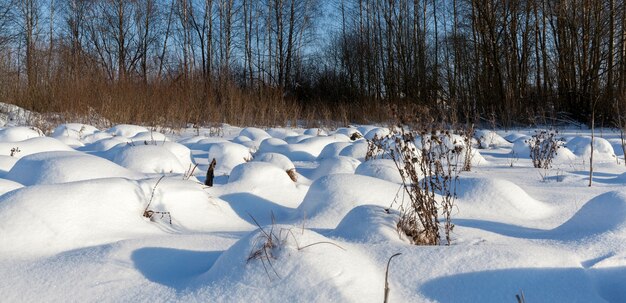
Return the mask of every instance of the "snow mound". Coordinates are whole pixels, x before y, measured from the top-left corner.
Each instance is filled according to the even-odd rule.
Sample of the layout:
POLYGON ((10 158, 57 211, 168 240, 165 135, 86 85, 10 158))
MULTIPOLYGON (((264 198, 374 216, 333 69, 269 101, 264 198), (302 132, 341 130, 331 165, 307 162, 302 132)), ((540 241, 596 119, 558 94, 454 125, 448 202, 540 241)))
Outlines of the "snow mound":
POLYGON ((386 136, 390 134, 390 132, 389 128, 373 128, 365 134, 364 138, 368 140, 372 140, 374 137, 381 138, 386 136))
POLYGON ((344 135, 349 138, 352 138, 353 134, 354 135, 359 138, 363 138, 363 134, 356 128, 349 127, 345 127, 343 128, 339 128, 333 133, 335 134, 339 134, 344 135))
POLYGON ((331 136, 323 136, 307 138, 300 141, 296 144, 289 144, 290 148, 293 153, 300 152, 308 154, 312 156, 302 160, 308 160, 312 161, 316 159, 327 145, 337 142, 349 142, 349 138, 341 135, 335 135, 331 136))
POLYGON ((313 173, 311 177, 313 181, 318 178, 332 174, 353 174, 357 168, 361 163, 360 161, 350 157, 338 156, 337 157, 327 158, 322 160, 317 168, 313 173))
POLYGON ((290 159, 285 156, 281 154, 277 153, 264 153, 259 155, 255 155, 253 161, 258 162, 264 162, 269 163, 285 171, 291 170, 296 168, 290 159))
POLYGON ((354 143, 348 142, 335 142, 329 144, 324 147, 320 153, 317 158, 318 161, 321 160, 328 158, 339 156, 340 152, 345 148, 352 145, 354 143))
POLYGON ((526 139, 526 138, 530 137, 526 135, 521 133, 515 132, 505 136, 504 139, 511 143, 513 143, 517 141, 522 138, 526 139))
POLYGON ((358 126, 356 129, 362 134, 366 134, 371 131, 375 129, 379 128, 379 127, 372 125, 361 125, 363 126, 358 126))
MULTIPOLYGON (((525 158, 527 159, 530 158, 530 150, 529 141, 532 137, 522 137, 515 141, 513 145, 511 154, 516 157, 525 158)), ((568 163, 576 159, 578 157, 569 149, 562 146, 557 149, 557 152, 553 159, 553 163, 568 163)))
POLYGON ((366 161, 360 164, 355 170, 355 174, 373 177, 377 178, 391 182, 400 184, 403 182, 399 171, 394 161, 390 159, 371 159, 373 160, 366 161))
POLYGON ((243 144, 251 142, 253 142, 253 140, 248 137, 244 136, 237 136, 231 140, 231 142, 239 144, 243 144))
POLYGON ((296 136, 300 135, 296 132, 292 130, 279 128, 271 128, 267 130, 267 133, 271 136, 275 138, 283 139, 286 137, 292 136, 296 136))
POLYGON ((151 131, 145 127, 141 126, 124 124, 120 124, 112 127, 105 131, 115 136, 119 136, 129 138, 131 138, 135 136, 140 133, 148 133, 151 131))
POLYGON ((19 152, 17 152, 13 155, 18 158, 37 153, 51 151, 73 151, 75 150, 60 141, 56 139, 48 137, 37 137, 18 142, 12 142, 4 143, 0 142, 0 155, 10 156, 12 148, 19 148, 19 152))
POLYGON ((214 230, 223 230, 224 228, 249 229, 249 225, 238 218, 226 204, 215 199, 211 200, 198 184, 177 180, 162 180, 155 191, 155 195, 149 210, 171 212, 172 225, 168 224, 168 218, 155 215, 153 222, 142 216, 157 180, 135 181, 113 178, 49 185, 37 185, 18 189, 0 197, 0 229, 3 235, 0 239, 0 252, 20 254, 46 255, 68 250, 114 242, 120 240, 166 233, 168 229, 185 229, 192 228, 199 231, 214 230))
MULTIPOLYGON (((603 138, 595 137, 594 140, 594 161, 615 161, 615 153, 613 147, 610 142, 603 138)), ((575 155, 586 158, 589 158, 591 154, 591 136, 579 136, 571 139, 566 142, 565 146, 572 151, 575 155)))
POLYGON ((23 187, 23 185, 19 183, 9 180, 0 178, 0 197, 4 194, 23 187))
POLYGON ((384 272, 359 250, 342 247, 346 244, 334 244, 336 242, 310 230, 302 230, 296 227, 281 225, 276 225, 258 230, 241 239, 219 256, 210 270, 198 279, 200 285, 211 285, 197 291, 203 296, 209 297, 216 301, 236 301, 265 302, 348 302, 354 301, 354 294, 359 294, 359 302, 377 302, 381 296, 380 285, 384 284, 384 272), (236 293, 219 291, 221 289, 242 289, 236 293), (267 236, 272 237, 272 245, 267 244, 267 236))
POLYGON ((620 236, 626 233, 626 191, 611 191, 602 194, 590 200, 570 219, 550 232, 555 234, 557 239, 578 239, 604 233, 615 233, 619 231, 620 236))
POLYGON ((99 131, 98 129, 90 125, 83 124, 77 123, 69 123, 67 124, 62 124, 56 127, 53 132, 51 136, 59 139, 65 137, 80 140, 87 136, 90 136, 99 131))
POLYGON ((232 171, 228 179, 228 183, 224 185, 210 188, 209 193, 228 202, 235 211, 243 218, 252 223, 250 215, 263 224, 269 224, 273 215, 279 220, 287 218, 293 213, 293 209, 299 205, 307 191, 308 187, 293 182, 286 171, 269 163, 253 161, 236 166, 232 171))
POLYGON ((490 130, 475 130, 474 136, 478 141, 481 148, 485 149, 494 148, 500 148, 511 147, 511 143, 499 135, 495 132, 490 130))
POLYGON ((102 158, 78 152, 60 151, 62 152, 44 152, 26 156, 20 159, 6 175, 5 178, 22 184, 27 186, 39 184, 52 184, 104 178, 121 177, 131 179, 137 179, 144 176, 133 172, 112 162, 102 158))
POLYGON ((132 142, 136 142, 138 144, 152 144, 159 145, 169 140, 170 139, 167 139, 165 135, 161 133, 153 131, 149 131, 145 132, 141 132, 129 138, 132 142))
POLYGON ((157 173, 161 174, 166 173, 185 173, 188 167, 183 166, 176 156, 165 147, 152 145, 139 145, 135 146, 129 145, 122 148, 118 151, 112 161, 119 165, 140 173, 157 173))
POLYGON ((136 182, 123 179, 102 179, 73 183, 31 186, 16 190, 0 197, 0 229, 3 235, 0 239, 0 251, 18 254, 44 255, 77 248, 107 243, 143 235, 159 233, 159 228, 144 219, 141 215, 147 201, 147 197, 138 197, 136 182))
POLYGON ((481 218, 494 220, 498 221, 507 218, 529 220, 545 218, 551 214, 553 210, 550 206, 531 197, 521 188, 512 182, 501 179, 483 178, 460 178, 456 188, 457 196, 456 204, 460 212, 454 217, 465 218, 481 218))
POLYGON ((128 139, 124 139, 119 137, 110 137, 112 138, 107 138, 96 141, 92 143, 87 144, 83 147, 79 147, 78 150, 82 151, 95 152, 102 152, 107 151, 119 146, 126 145, 129 143, 128 139))
POLYGON ((205 151, 209 149, 213 145, 217 143, 223 143, 230 142, 224 138, 214 137, 209 138, 200 136, 201 137, 194 137, 179 141, 178 143, 182 144, 190 149, 194 150, 205 151))
POLYGON ((328 234, 328 236, 341 238, 349 242, 370 243, 402 242, 396 226, 400 219, 400 212, 396 210, 373 205, 362 205, 354 208, 344 217, 335 229, 328 234))
POLYGON ((8 127, 0 130, 0 142, 16 142, 23 141, 28 139, 42 137, 43 133, 34 128, 27 127, 21 126, 17 126, 13 127, 8 127))
POLYGON ((71 137, 65 136, 55 138, 57 139, 63 143, 75 149, 85 146, 85 144, 79 140, 71 137))
POLYGON ((81 141, 82 142, 86 144, 92 143, 97 141, 109 138, 113 138, 114 136, 109 133, 101 131, 97 132, 93 133, 95 134, 88 135, 82 138, 81 141))
POLYGON ((192 231, 216 231, 233 230, 238 231, 249 230, 254 227, 240 218, 234 211, 226 201, 213 197, 204 190, 202 185, 195 182, 169 178, 163 178, 155 188, 156 180, 150 180, 141 184, 144 191, 147 189, 155 192, 154 200, 150 206, 150 208, 156 211, 166 211, 170 213, 172 217, 172 224, 176 227, 192 231))
MULTIPOLYGON (((470 162, 473 167, 478 166, 485 165, 489 163, 482 155, 478 150, 472 148, 471 153, 470 162)), ((458 163, 458 165, 463 165, 465 157, 467 151, 468 150, 464 149, 463 150, 458 156, 459 157, 453 157, 452 162, 454 163, 458 163)))
POLYGON ((616 156, 624 156, 624 150, 622 146, 622 140, 619 138, 615 138, 611 139, 607 139, 607 140, 612 146, 616 156))
POLYGON ((343 149, 339 154, 341 156, 351 157, 359 160, 360 161, 364 161, 368 150, 369 145, 368 145, 367 141, 361 140, 357 142, 356 142, 349 146, 343 149))
POLYGON ((163 142, 156 145, 161 146, 169 151, 179 160, 183 167, 187 169, 194 166, 195 162, 192 156, 191 150, 187 147, 179 143, 173 142, 163 142))
POLYGON ((258 148, 257 153, 283 153, 287 150, 288 150, 287 144, 284 140, 276 138, 269 138, 264 140, 260 143, 260 144, 258 148))
POLYGON ((296 136, 288 136, 282 139, 289 144, 292 144, 297 143, 305 139, 311 138, 315 136, 309 135, 298 135, 296 136))
POLYGON ((346 174, 333 174, 317 179, 311 186, 300 206, 298 207, 295 219, 300 219, 306 216, 306 222, 307 226, 323 228, 334 228, 345 216, 352 209, 357 206, 370 204, 385 207, 389 207, 396 197, 397 193, 403 194, 400 190, 399 185, 372 177, 346 174))
POLYGON ((11 170, 11 169, 19 159, 19 158, 10 156, 0 155, 0 177, 4 175, 6 173, 11 170))
MULTIPOLYGON (((283 154, 293 161, 315 161, 324 148, 328 145, 337 142, 344 142, 349 140, 344 136, 321 136, 319 137, 308 137, 303 139, 296 143, 290 143, 290 142, 275 138, 265 139, 260 145, 258 151, 260 153, 273 152, 283 154)), ((284 140, 287 140, 292 137, 288 137, 284 140)))
POLYGON ((327 136, 328 134, 324 129, 318 128, 308 128, 310 129, 306 129, 303 133, 304 135, 315 136, 327 136))
POLYGON ((238 182, 249 187, 249 190, 254 190, 254 188, 266 186, 275 187, 294 187, 294 184, 287 174, 286 171, 272 164, 264 162, 256 162, 252 162, 244 163, 237 166, 232 170, 228 180, 228 183, 238 182))
POLYGON ((254 141, 260 141, 264 139, 270 138, 273 136, 271 136, 265 131, 261 129, 252 127, 247 127, 249 128, 244 128, 239 134, 239 136, 244 136, 249 138, 254 141))
POLYGON ((211 144, 208 150, 208 162, 215 158, 217 163, 215 168, 216 174, 220 173, 225 174, 229 174, 234 167, 247 161, 252 159, 252 156, 248 148, 239 144, 228 142, 219 143, 211 144))

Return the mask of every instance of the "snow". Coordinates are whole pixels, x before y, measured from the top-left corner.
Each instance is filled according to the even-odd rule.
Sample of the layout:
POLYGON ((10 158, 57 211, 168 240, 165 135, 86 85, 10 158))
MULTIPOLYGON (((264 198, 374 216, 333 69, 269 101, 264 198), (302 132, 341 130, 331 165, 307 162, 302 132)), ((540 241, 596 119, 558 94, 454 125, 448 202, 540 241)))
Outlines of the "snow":
POLYGON ((29 155, 42 152, 51 151, 74 151, 71 147, 56 139, 48 137, 37 137, 15 142, 0 142, 0 155, 9 156, 12 154, 11 150, 16 147, 17 151, 12 155, 19 158, 29 155))
POLYGON ((476 130, 474 136, 478 140, 480 148, 486 149, 491 148, 510 147, 511 143, 504 138, 497 134, 496 132, 488 130, 476 130))
MULTIPOLYGON (((569 149, 576 155, 580 157, 589 158, 591 155, 591 136, 578 136, 572 138, 565 143, 565 146, 569 149)), ((594 161, 615 161, 615 153, 613 148, 610 142, 605 139, 601 138, 594 138, 594 144, 593 142, 594 152, 594 161)))
POLYGON ((271 136, 265 131, 261 129, 252 127, 247 127, 249 128, 245 128, 240 132, 239 136, 243 136, 248 138, 252 140, 253 141, 260 141, 264 139, 265 139, 273 137, 271 136))
POLYGON ((44 136, 41 132, 34 128, 24 127, 10 127, 8 128, 0 129, 0 142, 17 142, 26 140, 32 138, 36 138, 44 136))
POLYGON ((264 153, 260 154, 256 154, 253 161, 262 162, 266 162, 272 164, 277 167, 283 169, 281 170, 288 171, 294 169, 295 171, 295 166, 290 159, 281 154, 277 153, 264 153))
POLYGON ((98 129, 92 126, 84 124, 76 123, 68 123, 66 124, 62 124, 56 127, 53 132, 51 136, 57 138, 67 137, 73 139, 80 140, 85 137, 94 135, 95 133, 100 131, 98 129))
MULTIPOLYGON (((515 295, 523 293, 527 302, 626 302, 626 170, 619 132, 606 129, 595 133, 593 186, 589 187, 590 130, 560 129, 558 135, 567 139, 549 170, 533 168, 526 141, 534 130, 477 130, 471 170, 460 172, 455 188, 457 196, 452 212, 453 233, 451 246, 414 246, 396 231, 402 204, 408 201, 400 173, 389 156, 365 161, 368 138, 385 135, 390 131, 382 126, 360 125, 340 129, 260 128, 219 125, 219 132, 206 128, 188 128, 162 134, 153 126, 119 125, 103 130, 87 124, 70 123, 57 126, 48 138, 25 123, 28 112, 7 105, 0 131, 0 283, 2 302, 74 301, 241 302, 382 302, 387 265, 392 254, 399 253, 389 264, 390 302, 515 302, 515 295), (213 187, 202 185, 211 159, 217 160, 213 187), (295 181, 286 173, 291 170, 298 171, 295 181), (349 139, 356 131, 365 138, 349 139)), ((455 135, 448 145, 464 145, 462 138, 455 135)))
POLYGON ((394 209, 386 208, 380 206, 370 205, 362 205, 353 208, 339 223, 335 229, 328 236, 340 238, 345 241, 363 243, 370 243, 377 244, 389 242, 403 242, 397 231, 396 225, 400 218, 400 212, 394 209))
POLYGON ((333 143, 327 144, 322 150, 318 156, 317 159, 318 161, 326 158, 338 156, 344 148, 345 148, 352 145, 352 143, 348 142, 335 142, 333 143))
POLYGON ((403 181, 400 172, 397 167, 394 161, 390 159, 371 159, 373 160, 366 161, 360 164, 355 170, 355 174, 373 177, 395 183, 401 184, 403 181))
POLYGON ((23 185, 19 183, 9 180, 0 178, 0 196, 8 192, 10 192, 22 187, 23 187, 23 185))
POLYGON ((306 218, 305 223, 309 226, 313 226, 325 228, 332 228, 336 226, 350 210, 357 206, 370 204, 385 207, 389 207, 397 196, 401 199, 403 192, 398 184, 393 183, 371 177, 351 174, 332 174, 318 179, 312 184, 302 202, 298 207, 295 218, 306 218))
POLYGON ((141 133, 148 133, 151 131, 147 128, 142 126, 123 124, 121 124, 112 127, 105 131, 108 133, 114 136, 119 136, 127 138, 130 138, 135 136, 141 133))
POLYGON ((340 173, 354 174, 356 169, 362 162, 352 157, 338 156, 324 159, 319 161, 319 165, 310 178, 314 180, 331 174, 342 174, 340 173))
POLYGON ((121 166, 140 173, 155 173, 159 174, 170 173, 177 173, 182 174, 189 168, 182 164, 176 156, 165 147, 156 145, 139 145, 135 146, 131 145, 126 145, 118 151, 113 159, 114 162, 121 166))
POLYGON ((117 177, 131 179, 139 179, 144 176, 134 172, 105 159, 95 156, 73 151, 62 151, 60 152, 44 152, 26 156, 20 159, 4 177, 5 178, 22 184, 27 186, 39 184, 52 184, 97 179, 117 177))
POLYGON ((215 159, 217 164, 215 168, 216 174, 224 174, 228 175, 233 168, 238 165, 246 162, 252 159, 252 156, 248 148, 240 144, 228 142, 220 143, 211 144, 208 150, 207 160, 209 162, 215 159))

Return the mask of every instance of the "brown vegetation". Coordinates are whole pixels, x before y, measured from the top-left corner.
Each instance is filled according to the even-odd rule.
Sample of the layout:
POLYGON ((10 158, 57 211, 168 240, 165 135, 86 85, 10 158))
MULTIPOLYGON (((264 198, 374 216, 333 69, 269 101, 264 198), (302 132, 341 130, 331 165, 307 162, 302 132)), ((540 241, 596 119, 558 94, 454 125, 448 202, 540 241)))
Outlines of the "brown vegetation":
POLYGON ((338 0, 331 3, 319 0, 132 0, 0 0, 0 101, 16 104, 36 111, 78 114, 99 113, 114 122, 173 124, 222 122, 253 125, 291 125, 304 121, 311 125, 356 122, 387 122, 387 104, 415 104, 429 108, 433 116, 453 122, 514 124, 519 123, 549 124, 561 121, 590 122, 591 113, 595 110, 597 123, 623 123, 626 95, 626 11, 623 0, 502 1, 496 0, 394 1, 338 0))

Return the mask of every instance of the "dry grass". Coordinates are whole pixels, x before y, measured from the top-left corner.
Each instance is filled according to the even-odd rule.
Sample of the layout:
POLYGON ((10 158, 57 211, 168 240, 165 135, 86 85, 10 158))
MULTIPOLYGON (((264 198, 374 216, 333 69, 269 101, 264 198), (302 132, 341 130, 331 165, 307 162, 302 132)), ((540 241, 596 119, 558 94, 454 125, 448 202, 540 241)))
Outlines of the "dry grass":
POLYGON ((311 127, 328 126, 333 127, 346 126, 350 123, 382 122, 388 119, 386 106, 380 102, 361 102, 357 103, 314 100, 302 101, 283 94, 281 90, 270 87, 263 87, 252 89, 241 87, 233 81, 217 84, 207 84, 201 77, 184 80, 175 78, 145 83, 141 81, 111 81, 96 73, 87 72, 75 79, 70 78, 67 73, 61 73, 49 83, 29 88, 18 78, 5 75, 0 88, 0 97, 3 101, 40 113, 57 113, 58 123, 80 121, 89 124, 97 124, 93 121, 85 121, 84 117, 90 117, 97 121, 104 117, 109 124, 126 123, 180 128, 191 124, 206 126, 215 123, 228 123, 233 125, 258 126, 300 126, 311 127))

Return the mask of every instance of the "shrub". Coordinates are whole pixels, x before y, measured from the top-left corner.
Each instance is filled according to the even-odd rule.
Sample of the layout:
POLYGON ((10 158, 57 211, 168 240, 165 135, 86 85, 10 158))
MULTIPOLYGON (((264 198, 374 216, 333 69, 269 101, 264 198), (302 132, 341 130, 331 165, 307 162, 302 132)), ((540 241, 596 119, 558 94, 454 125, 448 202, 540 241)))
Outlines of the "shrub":
POLYGON ((559 131, 553 130, 535 130, 535 134, 525 142, 529 145, 530 151, 530 155, 534 167, 537 168, 549 169, 556 154, 558 149, 562 146, 563 140, 557 137, 559 131))
POLYGON ((457 163, 464 148, 456 140, 452 133, 447 130, 440 130, 434 127, 426 128, 418 133, 399 122, 398 127, 392 128, 389 135, 380 138, 376 136, 370 141, 366 160, 386 156, 393 159, 403 181, 402 186, 410 201, 400 203, 399 208, 401 215, 397 227, 399 232, 406 235, 414 245, 440 245, 440 226, 443 228, 447 244, 451 243, 450 234, 454 226, 451 221, 451 211, 454 205, 456 185, 458 178, 458 167, 457 163), (439 220, 439 209, 443 215, 443 227, 439 220))

